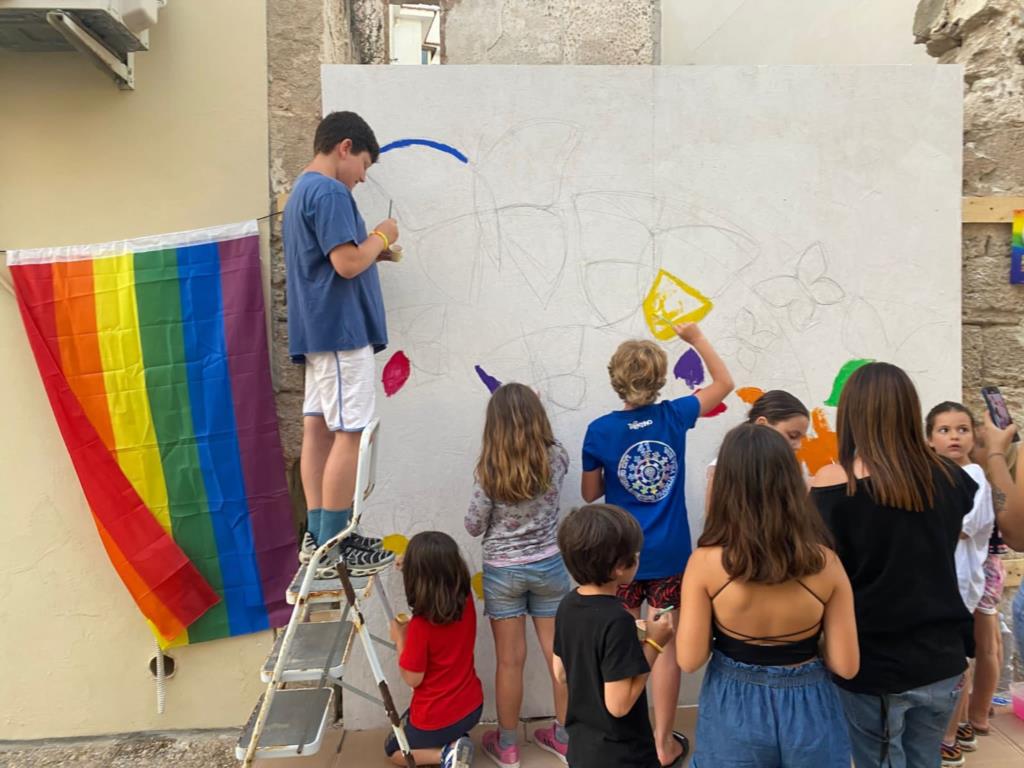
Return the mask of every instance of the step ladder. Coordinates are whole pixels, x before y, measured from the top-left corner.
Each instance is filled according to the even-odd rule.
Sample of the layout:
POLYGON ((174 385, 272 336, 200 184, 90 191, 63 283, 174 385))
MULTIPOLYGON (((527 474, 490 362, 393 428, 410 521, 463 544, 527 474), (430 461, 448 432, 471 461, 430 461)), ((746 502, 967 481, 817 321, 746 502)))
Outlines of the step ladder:
POLYGON ((285 597, 294 606, 290 621, 275 643, 261 671, 261 679, 268 685, 243 729, 236 747, 236 757, 248 768, 255 760, 315 755, 319 750, 328 727, 343 720, 342 693, 344 689, 383 706, 408 768, 416 766, 376 652, 375 644, 395 649, 394 644, 371 633, 364 619, 364 601, 376 594, 389 622, 395 617, 378 572, 369 576, 351 577, 342 559, 338 567, 338 579, 317 579, 316 571, 329 552, 354 531, 360 520, 363 505, 375 487, 379 422, 376 418, 362 432, 357 463, 356 490, 351 523, 336 536, 318 546, 308 565, 300 567, 285 597), (358 637, 377 685, 376 693, 365 692, 344 681, 345 666, 358 637), (341 606, 339 621, 310 621, 311 616, 318 607, 330 608, 333 603, 341 606))

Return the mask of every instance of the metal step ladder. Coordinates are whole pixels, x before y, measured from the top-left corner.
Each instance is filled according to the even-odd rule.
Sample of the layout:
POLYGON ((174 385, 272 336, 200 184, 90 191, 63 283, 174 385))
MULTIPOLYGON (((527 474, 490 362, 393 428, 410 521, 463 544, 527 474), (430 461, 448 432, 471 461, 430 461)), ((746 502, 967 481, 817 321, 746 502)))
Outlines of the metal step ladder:
POLYGON ((376 593, 389 623, 395 617, 378 573, 360 577, 351 576, 342 559, 338 566, 338 579, 319 579, 316 570, 330 552, 357 528, 363 505, 374 489, 380 419, 374 419, 362 433, 358 457, 353 517, 348 527, 316 549, 309 564, 299 569, 285 597, 294 607, 288 626, 280 633, 261 671, 261 679, 268 685, 243 729, 236 747, 236 757, 248 768, 254 760, 313 755, 319 751, 327 728, 343 720, 342 695, 344 689, 384 707, 408 768, 416 767, 376 651, 375 644, 394 649, 394 644, 371 633, 364 619, 364 602, 376 593), (357 638, 361 643, 378 689, 373 694, 344 682, 344 671, 357 638), (339 621, 310 621, 314 607, 330 607, 329 603, 341 605, 339 621))

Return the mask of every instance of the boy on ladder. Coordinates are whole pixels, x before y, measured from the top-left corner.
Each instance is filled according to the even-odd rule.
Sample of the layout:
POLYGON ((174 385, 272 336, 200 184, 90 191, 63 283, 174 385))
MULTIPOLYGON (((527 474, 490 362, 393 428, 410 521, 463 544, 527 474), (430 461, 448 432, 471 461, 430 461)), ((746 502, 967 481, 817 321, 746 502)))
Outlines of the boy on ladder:
MULTIPOLYGON (((333 112, 320 121, 314 140, 315 157, 298 177, 284 211, 283 235, 286 267, 289 350, 293 362, 305 365, 301 474, 307 506, 307 528, 299 558, 307 563, 315 548, 343 530, 351 522, 360 434, 373 417, 375 408, 375 354, 387 346, 387 334, 377 261, 391 261, 390 245, 398 238, 397 223, 389 217, 368 233, 351 192, 365 178, 367 170, 379 158, 379 146, 372 130, 362 118, 351 112, 333 112)), ((381 550, 381 540, 353 533, 344 540, 337 555, 317 575, 322 578, 337 577, 336 558, 343 557, 352 576, 374 573, 394 561, 394 554, 381 550)))

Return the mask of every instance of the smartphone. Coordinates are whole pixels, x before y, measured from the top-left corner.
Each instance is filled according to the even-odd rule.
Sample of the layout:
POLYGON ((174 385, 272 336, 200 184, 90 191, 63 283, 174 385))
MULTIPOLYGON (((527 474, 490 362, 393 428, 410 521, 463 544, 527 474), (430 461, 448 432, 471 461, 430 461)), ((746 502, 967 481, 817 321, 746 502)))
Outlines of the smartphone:
MULTIPOLYGON (((1005 429, 1012 423, 1012 419, 1010 415, 1004 399, 998 387, 983 387, 981 391, 982 396, 986 403, 989 413, 994 424, 1001 429, 1005 429)), ((1013 438, 1013 442, 1020 442, 1020 436, 1016 433, 1013 438)))

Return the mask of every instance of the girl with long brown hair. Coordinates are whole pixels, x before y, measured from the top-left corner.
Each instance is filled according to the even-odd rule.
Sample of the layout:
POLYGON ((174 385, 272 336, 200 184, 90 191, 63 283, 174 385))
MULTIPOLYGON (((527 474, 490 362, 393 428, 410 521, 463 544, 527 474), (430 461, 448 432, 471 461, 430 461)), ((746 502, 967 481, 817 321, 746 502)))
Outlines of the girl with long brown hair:
POLYGON ((694 766, 773 765, 849 768, 850 748, 842 707, 825 668, 845 679, 856 674, 859 661, 851 585, 835 553, 828 546, 828 532, 807 498, 806 485, 790 445, 780 433, 767 425, 745 424, 727 433, 718 457, 714 492, 697 549, 691 555, 682 582, 680 624, 676 644, 678 662, 685 672, 694 672, 711 658, 700 695, 694 766))
POLYGON ((534 731, 535 743, 565 761, 569 739, 564 727, 567 702, 566 687, 552 675, 552 663, 555 617, 560 600, 570 589, 569 577, 558 550, 557 537, 560 489, 569 464, 567 451, 556 441, 540 398, 529 386, 510 382, 496 389, 488 403, 474 491, 465 519, 465 528, 472 536, 483 536, 483 575, 484 611, 490 620, 495 643, 498 728, 485 734, 481 742, 486 756, 503 768, 519 768, 519 753, 516 734, 523 695, 523 675, 526 657, 526 615, 530 615, 551 677, 556 718, 553 725, 534 731))
MULTIPOLYGON (((404 589, 412 617, 406 623, 394 618, 390 625, 390 634, 399 654, 398 664, 401 677, 413 690, 409 708, 403 716, 404 730, 417 765, 440 765, 444 768, 470 768, 474 749, 468 733, 480 720, 484 693, 475 669, 476 614, 468 569, 456 543, 446 532, 424 531, 410 538, 401 566, 404 589)), ((385 751, 396 766, 406 764, 396 738, 392 733, 385 742, 385 751)))
POLYGON ((942 735, 953 709, 968 655, 973 651, 972 621, 959 592, 953 556, 965 516, 972 508, 977 485, 959 466, 932 451, 924 437, 920 401, 911 379, 902 369, 887 363, 867 363, 852 374, 842 390, 838 410, 839 463, 823 467, 812 481, 812 497, 832 534, 836 549, 853 586, 861 660, 859 673, 850 680, 836 680, 847 718, 856 766, 938 765, 942 735))

